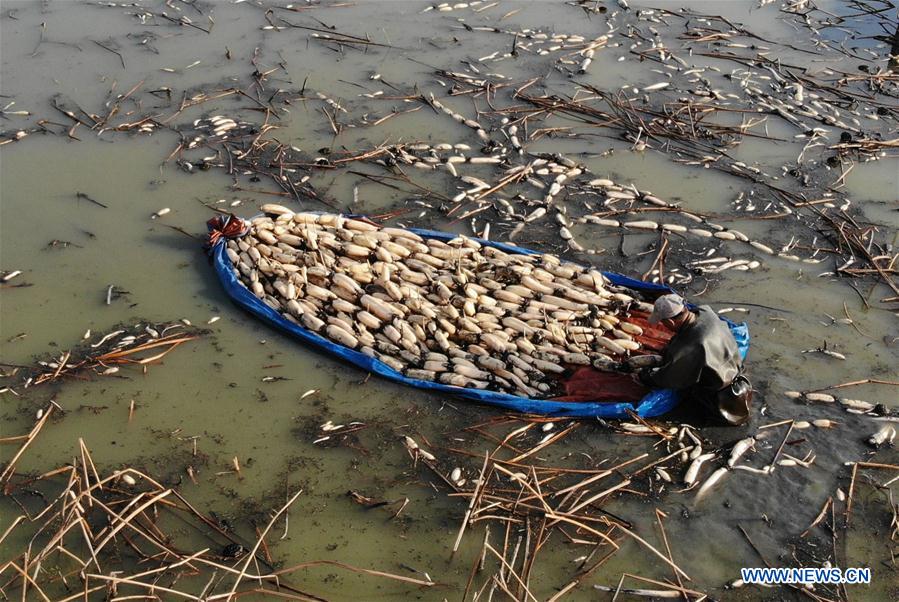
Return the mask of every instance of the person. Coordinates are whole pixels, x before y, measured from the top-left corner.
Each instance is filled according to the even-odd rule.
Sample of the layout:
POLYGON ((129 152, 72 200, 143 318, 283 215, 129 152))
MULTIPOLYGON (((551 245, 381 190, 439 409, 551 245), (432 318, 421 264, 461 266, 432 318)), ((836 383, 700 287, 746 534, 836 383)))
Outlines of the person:
POLYGON ((648 321, 652 324, 661 323, 676 333, 665 349, 661 365, 642 370, 638 376, 639 381, 650 387, 675 389, 703 404, 712 414, 732 425, 745 424, 749 419, 753 388, 743 373, 742 360, 734 337, 726 323, 709 306, 700 306, 692 310, 687 307, 683 298, 676 294, 668 294, 657 298, 648 321))

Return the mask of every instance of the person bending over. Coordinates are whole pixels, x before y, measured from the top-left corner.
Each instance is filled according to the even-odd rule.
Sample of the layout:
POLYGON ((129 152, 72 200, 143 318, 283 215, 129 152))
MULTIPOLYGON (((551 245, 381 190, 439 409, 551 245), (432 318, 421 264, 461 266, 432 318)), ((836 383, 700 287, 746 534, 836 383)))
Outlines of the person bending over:
POLYGON ((713 415, 732 425, 744 424, 749 420, 752 395, 751 383, 742 373, 743 367, 737 344, 729 327, 709 306, 700 306, 693 310, 687 308, 683 298, 676 294, 666 294, 657 299, 649 319, 650 324, 662 323, 676 333, 666 347, 661 365, 642 370, 638 376, 641 383, 654 388, 675 389, 688 398, 696 399, 713 415))

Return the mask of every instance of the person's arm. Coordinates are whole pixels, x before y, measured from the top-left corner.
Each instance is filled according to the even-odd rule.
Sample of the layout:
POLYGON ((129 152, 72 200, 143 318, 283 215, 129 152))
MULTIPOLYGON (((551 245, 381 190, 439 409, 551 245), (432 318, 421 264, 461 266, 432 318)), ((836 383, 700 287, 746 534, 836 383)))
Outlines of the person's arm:
POLYGON ((685 345, 677 348, 669 348, 666 353, 665 360, 662 365, 657 368, 652 368, 641 374, 641 380, 651 387, 681 390, 697 383, 705 363, 703 348, 697 345, 685 345))

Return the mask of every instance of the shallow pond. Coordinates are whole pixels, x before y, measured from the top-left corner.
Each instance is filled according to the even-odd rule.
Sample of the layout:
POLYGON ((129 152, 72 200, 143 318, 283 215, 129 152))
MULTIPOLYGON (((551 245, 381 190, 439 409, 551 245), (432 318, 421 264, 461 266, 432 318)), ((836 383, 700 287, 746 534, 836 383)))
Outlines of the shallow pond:
MULTIPOLYGON (((344 169, 309 169, 309 184, 329 206, 304 196, 301 204, 269 180, 198 167, 205 152, 172 153, 194 135, 193 120, 223 114, 256 125, 275 124, 262 135, 298 149, 305 161, 356 155, 385 143, 480 143, 474 131, 409 96, 432 94, 466 116, 521 104, 511 93, 536 77, 529 93, 572 98, 578 85, 614 92, 666 80, 665 68, 636 54, 660 40, 695 64, 732 72, 734 61, 687 52, 680 7, 737 21, 784 60, 819 70, 885 67, 885 45, 868 40, 848 43, 861 60, 814 46, 811 34, 777 3, 669 2, 649 13, 614 2, 481 2, 443 12, 426 2, 220 2, 4 2, 1 8, 3 132, 28 131, 28 136, 0 148, 0 269, 23 271, 0 292, 0 336, 5 370, 72 349, 89 329, 95 338, 121 324, 186 320, 209 331, 150 367, 20 389, 2 395, 2 437, 22 436, 51 399, 60 407, 16 465, 18 473, 42 473, 73 460, 82 438, 101 471, 138 467, 230 524, 245 542, 300 488, 303 492, 268 537, 272 555, 287 565, 327 559, 440 583, 431 589, 352 573, 331 565, 309 567, 290 576, 292 586, 328 599, 460 599, 484 539, 483 522, 469 527, 455 556, 451 551, 467 505, 406 451, 402 436, 429 441, 445 474, 461 461, 448 447, 472 452, 463 469, 472 480, 493 441, 465 427, 494 420, 500 411, 391 384, 305 348, 231 305, 201 248, 213 206, 248 217, 266 202, 374 215, 406 208, 393 222, 481 235, 493 212, 460 221, 444 211, 460 187, 448 174, 407 169, 409 180, 376 181, 387 172, 363 161, 344 169), (614 33, 585 73, 578 73, 576 50, 539 52, 535 40, 506 32, 531 30, 593 37, 614 33), (314 443, 327 420, 367 425, 337 445, 314 443), (490 79, 497 87, 486 94, 455 94, 449 71, 490 79), (115 106, 110 127, 154 116, 152 133, 88 126, 115 106), (368 509, 352 501, 348 490, 394 504, 368 509)), ((802 560, 829 558, 830 534, 821 529, 802 545, 798 538, 837 489, 848 490, 852 461, 897 464, 896 449, 874 450, 863 442, 885 422, 843 411, 838 404, 801 404, 783 395, 867 378, 894 383, 853 386, 847 396, 899 409, 897 305, 879 301, 895 293, 870 277, 834 277, 836 258, 805 264, 718 242, 716 256, 760 259, 756 271, 728 271, 677 285, 687 295, 748 323, 753 338, 748 367, 757 392, 756 415, 748 428, 702 430, 708 448, 726 447, 771 422, 832 419, 836 427, 805 429, 790 445, 817 456, 810 468, 785 467, 768 476, 736 471, 703 503, 660 482, 603 506, 661 548, 655 510, 664 510, 673 556, 692 579, 684 584, 717 599, 799 599, 796 590, 724 589, 744 566, 794 566, 802 560), (812 350, 836 350, 844 360, 812 350)), ((803 258, 833 240, 796 216, 769 220, 747 212, 745 198, 771 199, 764 187, 718 170, 689 164, 660 142, 643 151, 613 128, 592 127, 558 114, 530 124, 529 153, 565 153, 595 176, 633 185, 778 248, 797 238, 803 258)), ((847 586, 851 600, 884 600, 897 592, 896 537, 885 496, 898 487, 871 488, 895 475, 873 471, 859 480, 851 530, 840 530, 838 565, 872 567, 872 586, 847 586)), ((575 224, 571 232, 594 255, 567 250, 550 215, 517 235, 514 242, 629 275, 644 275, 657 254, 658 236, 575 224)), ((851 200, 851 214, 877 230, 877 242, 896 252, 899 174, 895 154, 842 171, 808 164, 813 179, 851 200)), ((548 464, 587 470, 655 451, 653 438, 620 436, 597 422, 585 421, 546 455, 548 464)), ((772 119, 728 152, 788 185, 785 164, 793 164, 806 142, 788 122, 772 119)), ((615 587, 623 572, 670 581, 671 569, 631 538, 619 552, 565 596, 571 599, 604 599, 592 584, 615 587)), ((578 573, 584 550, 560 535, 548 541, 529 575, 535 597, 548 599, 578 573)), ((702 241, 672 238, 668 264, 682 268, 705 255, 702 241)), ((0 531, 36 500, 23 493, 0 499, 0 531)), ((750 456, 758 467, 773 457, 786 430, 780 428, 750 456)), ((863 127, 895 138, 896 112, 863 127)), ((3 543, 0 559, 21 555, 25 531, 3 543)), ((490 238, 506 241, 516 222, 496 220, 490 238)), ((882 34, 877 15, 850 26, 882 34)), ((492 166, 471 166, 470 174, 497 182, 492 166)), ((187 533, 181 536, 203 547, 225 544, 187 533)), ((495 570, 489 564, 474 580, 479 589, 495 570)), ((738 126, 753 114, 714 118, 738 126)), ((522 423, 494 426, 500 439, 522 423)), ((844 40, 838 28, 825 28, 825 39, 844 40)), ((19 446, 0 446, 5 464, 19 446)), ((502 527, 493 526, 492 541, 503 541, 502 527)), ((875 96, 896 108, 896 96, 875 96)), ((723 50, 713 36, 708 52, 723 50)))

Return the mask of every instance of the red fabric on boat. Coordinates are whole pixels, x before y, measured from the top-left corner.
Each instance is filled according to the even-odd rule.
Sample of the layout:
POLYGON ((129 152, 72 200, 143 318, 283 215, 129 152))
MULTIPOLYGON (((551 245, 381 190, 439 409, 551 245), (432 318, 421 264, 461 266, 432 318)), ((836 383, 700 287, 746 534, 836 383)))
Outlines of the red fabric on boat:
POLYGON ((632 311, 626 321, 636 325, 643 329, 643 334, 634 337, 643 347, 650 351, 661 354, 674 333, 670 330, 661 324, 652 325, 648 323, 648 313, 632 311))
POLYGON ((580 367, 564 383, 565 392, 563 396, 552 398, 553 401, 583 402, 592 401, 600 401, 635 402, 640 400, 648 393, 649 389, 633 381, 630 374, 608 372, 600 371, 592 367, 580 367))
MULTIPOLYGON (((582 402, 594 401, 603 402, 638 402, 651 390, 635 382, 630 374, 602 371, 589 367, 580 367, 574 371, 564 383, 565 394, 551 399, 555 401, 582 402)), ((642 328, 644 334, 633 336, 646 351, 661 354, 674 334, 671 330, 660 324, 648 324, 648 314, 644 312, 631 311, 625 320, 642 328)))

